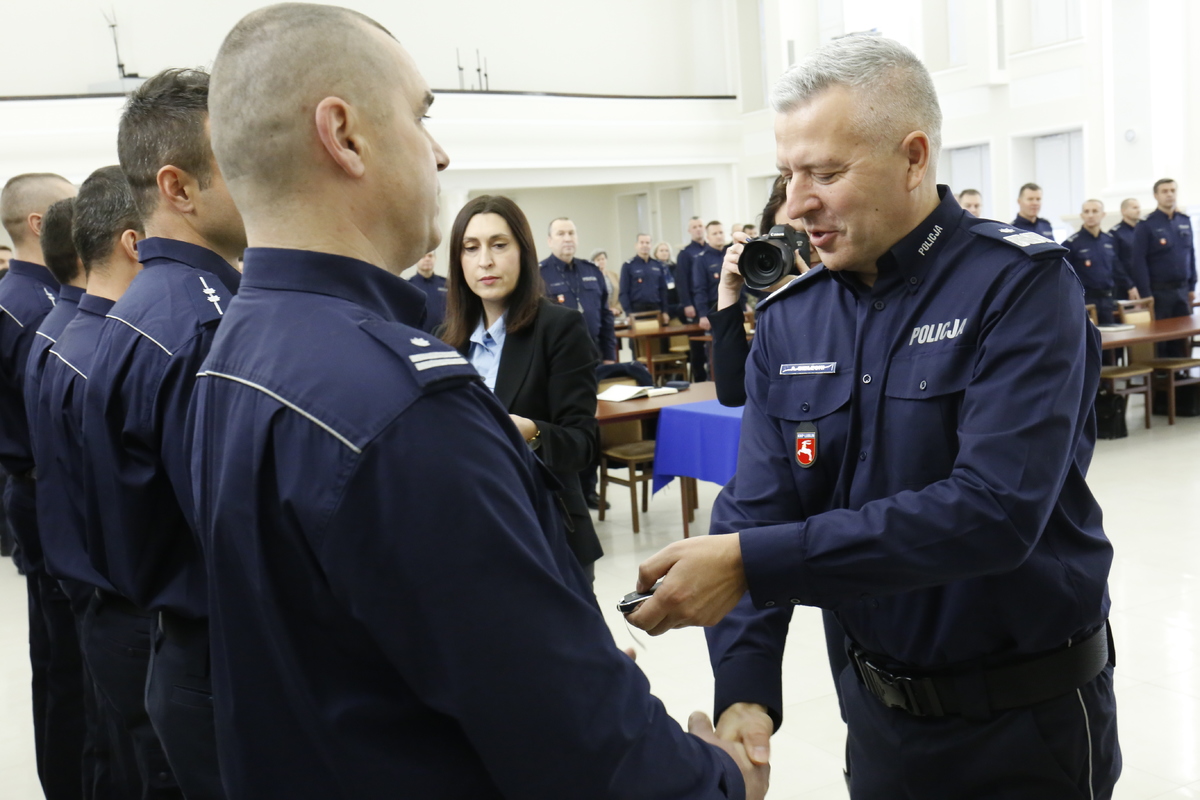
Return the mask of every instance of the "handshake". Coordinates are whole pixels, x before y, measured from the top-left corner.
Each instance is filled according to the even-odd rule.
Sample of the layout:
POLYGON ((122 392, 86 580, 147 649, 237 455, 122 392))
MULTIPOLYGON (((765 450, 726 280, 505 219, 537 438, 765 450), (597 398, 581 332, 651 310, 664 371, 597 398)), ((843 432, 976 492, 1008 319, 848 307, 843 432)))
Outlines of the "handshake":
MULTIPOLYGON (((674 542, 640 565, 636 591, 626 596, 617 607, 630 623, 656 636, 678 627, 714 625, 733 609, 747 591, 742 563, 739 533, 708 536, 674 542)), ((729 754, 744 774, 747 800, 764 797, 768 787, 770 738, 775 724, 763 706, 750 703, 736 703, 722 711, 715 730, 706 714, 697 711, 689 718, 688 729, 691 734, 729 754)))

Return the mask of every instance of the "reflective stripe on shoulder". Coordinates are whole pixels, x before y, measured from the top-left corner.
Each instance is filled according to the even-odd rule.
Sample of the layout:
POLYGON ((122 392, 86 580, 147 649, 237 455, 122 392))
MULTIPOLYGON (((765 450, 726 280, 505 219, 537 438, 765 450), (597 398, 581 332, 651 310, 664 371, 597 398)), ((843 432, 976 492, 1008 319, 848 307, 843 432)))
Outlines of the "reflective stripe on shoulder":
POLYGON ((347 438, 329 425, 297 405, 269 389, 261 385, 240 377, 208 370, 197 373, 197 377, 214 377, 221 378, 250 387, 270 397, 276 401, 299 414, 331 435, 357 455, 363 451, 347 438))
POLYGON ((119 322, 127 326, 145 338, 152 342, 165 352, 169 356, 173 356, 172 352, 156 339, 126 320, 108 313, 105 317, 119 322))
POLYGON ((15 321, 21 328, 25 327, 23 323, 4 306, 0 305, 0 311, 2 311, 15 321))
POLYGON ((55 356, 67 366, 74 371, 81 377, 87 380, 87 376, 55 350, 51 349, 49 352, 55 356))

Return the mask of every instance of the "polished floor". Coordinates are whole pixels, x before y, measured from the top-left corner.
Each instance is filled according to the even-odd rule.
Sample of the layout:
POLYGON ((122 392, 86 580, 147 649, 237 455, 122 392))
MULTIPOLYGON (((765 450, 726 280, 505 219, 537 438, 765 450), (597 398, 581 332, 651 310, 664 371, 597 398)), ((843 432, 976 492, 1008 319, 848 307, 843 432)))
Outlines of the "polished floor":
MULTIPOLYGON (((1126 766, 1115 796, 1123 800, 1158 798, 1200 798, 1200 504, 1200 418, 1181 419, 1171 428, 1158 416, 1151 431, 1141 428, 1141 409, 1136 398, 1129 409, 1130 437, 1099 443, 1089 480, 1104 509, 1106 529, 1115 546, 1116 558, 1111 578, 1112 621, 1118 648, 1117 688, 1120 735, 1126 766)), ((632 534, 627 490, 613 486, 613 508, 598 529, 608 555, 597 564, 596 591, 618 644, 638 647, 638 661, 671 714, 683 723, 694 709, 711 711, 712 684, 702 632, 691 628, 654 639, 628 629, 613 606, 633 586, 639 561, 681 535, 680 497, 674 484, 653 497, 640 534, 632 534)), ((844 733, 825 656, 818 611, 800 607, 792 623, 784 673, 786 723, 772 744, 773 775, 769 797, 775 800, 813 800, 846 797, 841 771, 844 733)), ((24 583, 7 560, 0 562, 0 799, 31 800, 42 797, 35 777, 29 708, 24 583)), ((707 530, 707 513, 718 487, 701 483, 701 507, 695 530, 707 530)))

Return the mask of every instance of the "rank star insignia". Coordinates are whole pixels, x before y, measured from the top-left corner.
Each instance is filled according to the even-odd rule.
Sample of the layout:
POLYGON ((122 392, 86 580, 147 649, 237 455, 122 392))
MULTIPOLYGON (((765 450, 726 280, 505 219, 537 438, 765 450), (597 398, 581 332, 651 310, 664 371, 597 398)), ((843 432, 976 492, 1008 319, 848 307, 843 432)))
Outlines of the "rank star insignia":
POLYGON ((426 347, 430 346, 429 340, 422 338, 418 337, 414 337, 410 339, 410 343, 415 346, 422 347, 426 347))
POLYGON ((220 305, 221 299, 217 294, 215 289, 207 284, 207 281, 203 277, 199 277, 204 287, 203 291, 206 296, 206 299, 213 304, 219 315, 224 315, 220 305))

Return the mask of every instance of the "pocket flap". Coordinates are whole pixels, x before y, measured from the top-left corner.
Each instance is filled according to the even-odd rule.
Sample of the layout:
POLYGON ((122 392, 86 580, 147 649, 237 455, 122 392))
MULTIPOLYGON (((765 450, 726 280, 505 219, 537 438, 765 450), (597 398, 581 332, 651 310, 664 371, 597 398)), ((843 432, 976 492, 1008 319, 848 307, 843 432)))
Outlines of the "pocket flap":
POLYGON ((774 377, 768 386, 767 413, 775 418, 794 420, 812 420, 831 414, 849 401, 853 384, 853 375, 847 374, 818 374, 774 377))
POLYGON ((972 346, 950 348, 908 358, 896 359, 891 364, 884 394, 889 397, 904 399, 926 399, 964 390, 973 376, 976 348, 972 346))

